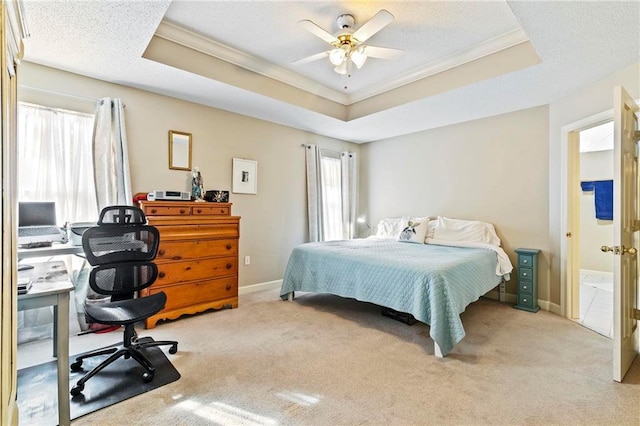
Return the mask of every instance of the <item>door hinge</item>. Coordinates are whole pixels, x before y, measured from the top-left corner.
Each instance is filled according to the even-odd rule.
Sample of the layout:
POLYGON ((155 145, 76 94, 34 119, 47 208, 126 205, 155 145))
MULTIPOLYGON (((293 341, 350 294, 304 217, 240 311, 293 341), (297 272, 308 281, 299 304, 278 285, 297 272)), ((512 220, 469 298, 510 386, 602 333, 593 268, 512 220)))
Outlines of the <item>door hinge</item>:
POLYGON ((632 319, 634 319, 638 321, 640 321, 640 310, 634 308, 632 312, 632 319))

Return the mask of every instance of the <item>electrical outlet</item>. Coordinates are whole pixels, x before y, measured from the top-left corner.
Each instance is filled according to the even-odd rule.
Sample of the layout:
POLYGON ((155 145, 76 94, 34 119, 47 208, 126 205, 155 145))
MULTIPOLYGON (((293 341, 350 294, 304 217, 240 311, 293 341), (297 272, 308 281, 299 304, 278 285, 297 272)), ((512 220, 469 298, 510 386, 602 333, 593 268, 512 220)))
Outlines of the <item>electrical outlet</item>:
POLYGON ((250 265, 250 256, 245 256, 244 261, 244 265, 250 265))

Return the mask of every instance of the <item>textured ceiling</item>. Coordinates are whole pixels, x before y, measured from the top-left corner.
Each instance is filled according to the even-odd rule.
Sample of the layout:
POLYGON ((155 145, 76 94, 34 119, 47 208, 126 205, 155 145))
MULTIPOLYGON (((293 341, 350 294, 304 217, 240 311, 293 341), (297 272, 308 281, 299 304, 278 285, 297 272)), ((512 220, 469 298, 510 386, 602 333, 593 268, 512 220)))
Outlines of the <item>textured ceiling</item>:
MULTIPOLYGON (((548 103, 640 59, 640 2, 619 2, 521 2, 487 1, 435 2, 217 1, 100 1, 24 0, 25 13, 31 36, 25 43, 25 60, 124 85, 148 90, 345 140, 367 142, 548 103), (343 81, 324 60, 304 65, 291 65, 292 61, 324 50, 328 45, 296 24, 300 19, 309 19, 330 32, 334 32, 336 16, 348 12, 356 18, 356 29, 383 7, 394 15, 396 19, 367 42, 373 45, 405 49, 404 57, 397 61, 371 59, 353 75, 345 91, 343 81), (170 27, 196 36, 203 44, 199 49, 181 40, 181 48, 204 53, 212 45, 247 59, 252 71, 227 79, 193 71, 199 64, 184 66, 143 57, 154 41, 159 39, 162 28, 170 27), (528 39, 540 60, 493 75, 479 75, 476 81, 465 80, 453 83, 454 72, 488 57, 474 56, 507 33, 528 39), (329 99, 339 113, 326 112, 253 87, 248 81, 259 75, 329 99), (407 87, 412 96, 396 96, 400 88, 361 102, 356 102, 398 85, 406 75, 423 78, 407 87), (419 83, 425 85, 428 70, 440 71, 430 78, 438 83, 438 88, 413 90, 419 83), (381 100, 375 107, 365 108, 361 104, 381 100)), ((230 61, 226 54, 209 53, 201 57, 230 61)), ((275 88, 284 86, 261 84, 275 88)))

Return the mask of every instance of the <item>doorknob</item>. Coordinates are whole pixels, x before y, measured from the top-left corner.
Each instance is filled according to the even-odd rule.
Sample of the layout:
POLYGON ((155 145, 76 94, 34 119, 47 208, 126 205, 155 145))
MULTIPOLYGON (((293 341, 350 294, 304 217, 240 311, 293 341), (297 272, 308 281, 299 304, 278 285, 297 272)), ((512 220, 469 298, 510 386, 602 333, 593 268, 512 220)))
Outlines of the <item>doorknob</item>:
POLYGON ((623 246, 608 246, 604 245, 602 246, 601 247, 601 251, 606 253, 607 252, 612 252, 617 255, 624 254, 636 255, 637 253, 637 249, 633 247, 627 248, 623 246))

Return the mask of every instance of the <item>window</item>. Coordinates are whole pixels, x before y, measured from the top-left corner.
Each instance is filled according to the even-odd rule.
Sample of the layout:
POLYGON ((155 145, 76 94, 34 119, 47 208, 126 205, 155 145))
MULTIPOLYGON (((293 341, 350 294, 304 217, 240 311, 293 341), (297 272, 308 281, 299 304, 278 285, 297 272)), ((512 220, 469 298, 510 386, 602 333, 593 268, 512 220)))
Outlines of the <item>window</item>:
POLYGON ((65 222, 92 222, 97 220, 97 208, 93 173, 92 140, 94 115, 24 103, 20 103, 18 109, 18 200, 23 201, 54 201, 56 205, 56 216, 60 225, 65 222))
POLYGON ((325 150, 321 150, 321 180, 322 202, 323 238, 324 241, 337 240, 343 239, 342 206, 341 163, 339 153, 325 150))

